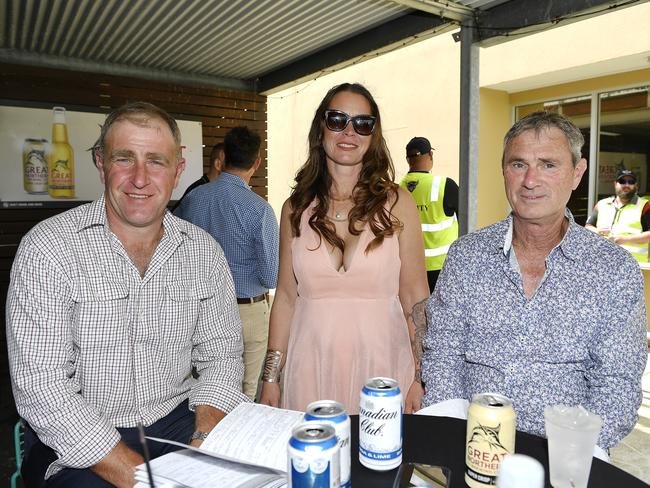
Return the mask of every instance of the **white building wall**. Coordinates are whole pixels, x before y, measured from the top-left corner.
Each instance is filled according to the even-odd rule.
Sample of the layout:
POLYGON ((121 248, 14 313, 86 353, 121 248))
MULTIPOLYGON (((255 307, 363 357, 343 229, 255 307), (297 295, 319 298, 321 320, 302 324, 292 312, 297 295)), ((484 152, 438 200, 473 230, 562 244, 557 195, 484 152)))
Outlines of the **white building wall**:
POLYGON ((288 197, 295 173, 304 162, 307 154, 307 135, 315 110, 326 93, 332 86, 345 82, 359 82, 367 87, 378 103, 382 119, 383 130, 395 167, 398 181, 406 172, 405 145, 414 136, 426 136, 434 148, 434 172, 458 180, 459 76, 459 46, 453 39, 450 32, 436 37, 355 65, 269 96, 267 101, 269 200, 278 216, 283 202, 288 197))

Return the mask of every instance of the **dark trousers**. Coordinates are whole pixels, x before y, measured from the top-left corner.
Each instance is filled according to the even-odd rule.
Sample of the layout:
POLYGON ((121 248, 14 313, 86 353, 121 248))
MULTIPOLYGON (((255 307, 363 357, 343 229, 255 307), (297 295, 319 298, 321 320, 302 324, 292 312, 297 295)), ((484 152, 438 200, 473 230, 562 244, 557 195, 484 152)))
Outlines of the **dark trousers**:
MULTIPOLYGON (((24 437, 24 451, 25 455, 21 469, 24 482, 26 488, 39 488, 43 487, 54 488, 72 487, 107 488, 113 486, 88 469, 64 469, 45 481, 44 476, 49 465, 57 459, 55 452, 39 440, 35 432, 27 424, 24 437)), ((188 443, 194 429, 194 413, 189 411, 187 399, 166 416, 145 429, 146 435, 188 443)), ((123 441, 132 449, 142 454, 137 428, 117 428, 123 441)), ((149 452, 152 459, 167 453, 181 449, 179 447, 152 441, 148 441, 149 452)))
POLYGON ((435 288, 436 283, 439 275, 440 274, 440 270, 433 270, 431 271, 427 271, 427 278, 429 286, 430 292, 432 294, 435 288))

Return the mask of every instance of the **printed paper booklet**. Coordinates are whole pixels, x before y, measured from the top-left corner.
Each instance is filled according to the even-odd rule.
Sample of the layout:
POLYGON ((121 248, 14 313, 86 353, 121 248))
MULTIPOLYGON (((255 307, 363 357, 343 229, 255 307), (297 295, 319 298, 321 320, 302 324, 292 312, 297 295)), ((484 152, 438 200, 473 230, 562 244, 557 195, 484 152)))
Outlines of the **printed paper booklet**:
MULTIPOLYGON (((153 459, 150 464, 156 488, 178 487, 225 486, 237 488, 278 488, 286 486, 287 454, 287 446, 293 427, 303 421, 303 412, 280 409, 253 403, 242 403, 217 424, 199 448, 193 447, 173 441, 151 437, 146 437, 152 441, 167 443, 187 448, 153 459)), ((146 466, 142 464, 136 470, 137 487, 148 487, 148 478, 146 466)))

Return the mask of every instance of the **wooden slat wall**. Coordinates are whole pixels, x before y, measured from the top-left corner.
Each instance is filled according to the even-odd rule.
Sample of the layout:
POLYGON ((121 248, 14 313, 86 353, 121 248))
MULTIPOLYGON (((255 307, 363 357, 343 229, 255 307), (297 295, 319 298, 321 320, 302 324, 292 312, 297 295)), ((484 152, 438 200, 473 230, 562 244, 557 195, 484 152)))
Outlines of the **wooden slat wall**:
MULTIPOLYGON (((244 125, 257 131, 262 139, 261 153, 265 159, 251 181, 252 189, 261 196, 267 199, 266 126, 266 98, 255 93, 171 84, 108 75, 66 71, 0 63, 0 103, 21 105, 50 107, 59 104, 71 110, 87 110, 105 113, 129 101, 141 100, 156 104, 179 119, 197 120, 202 122, 204 150, 204 169, 209 166, 209 153, 214 144, 222 142, 225 135, 232 127, 244 125)), ((5 308, 10 269, 19 243, 24 234, 38 222, 65 210, 61 208, 0 209, 0 303, 2 331, 0 335, 0 420, 11 418, 15 413, 9 382, 5 328, 5 308)), ((6 163, 0 159, 0 168, 6 163)))

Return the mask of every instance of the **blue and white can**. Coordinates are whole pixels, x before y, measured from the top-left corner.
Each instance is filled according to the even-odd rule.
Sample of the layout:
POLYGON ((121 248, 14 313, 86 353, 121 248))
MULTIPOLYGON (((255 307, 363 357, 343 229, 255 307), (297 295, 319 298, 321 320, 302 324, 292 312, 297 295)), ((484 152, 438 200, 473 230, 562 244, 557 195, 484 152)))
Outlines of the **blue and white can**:
POLYGON ((308 404, 304 418, 307 421, 316 421, 331 424, 335 429, 340 451, 340 482, 341 488, 350 488, 351 468, 350 437, 351 432, 350 419, 344 407, 341 403, 331 400, 321 400, 308 404))
POLYGON ((360 463, 368 468, 379 471, 394 469, 400 465, 402 460, 402 397, 398 382, 393 379, 382 377, 368 379, 361 391, 359 421, 359 457, 360 463))
POLYGON ((339 447, 334 427, 330 424, 319 422, 304 422, 293 428, 291 437, 288 444, 288 467, 287 471, 289 488, 340 488, 339 447))

